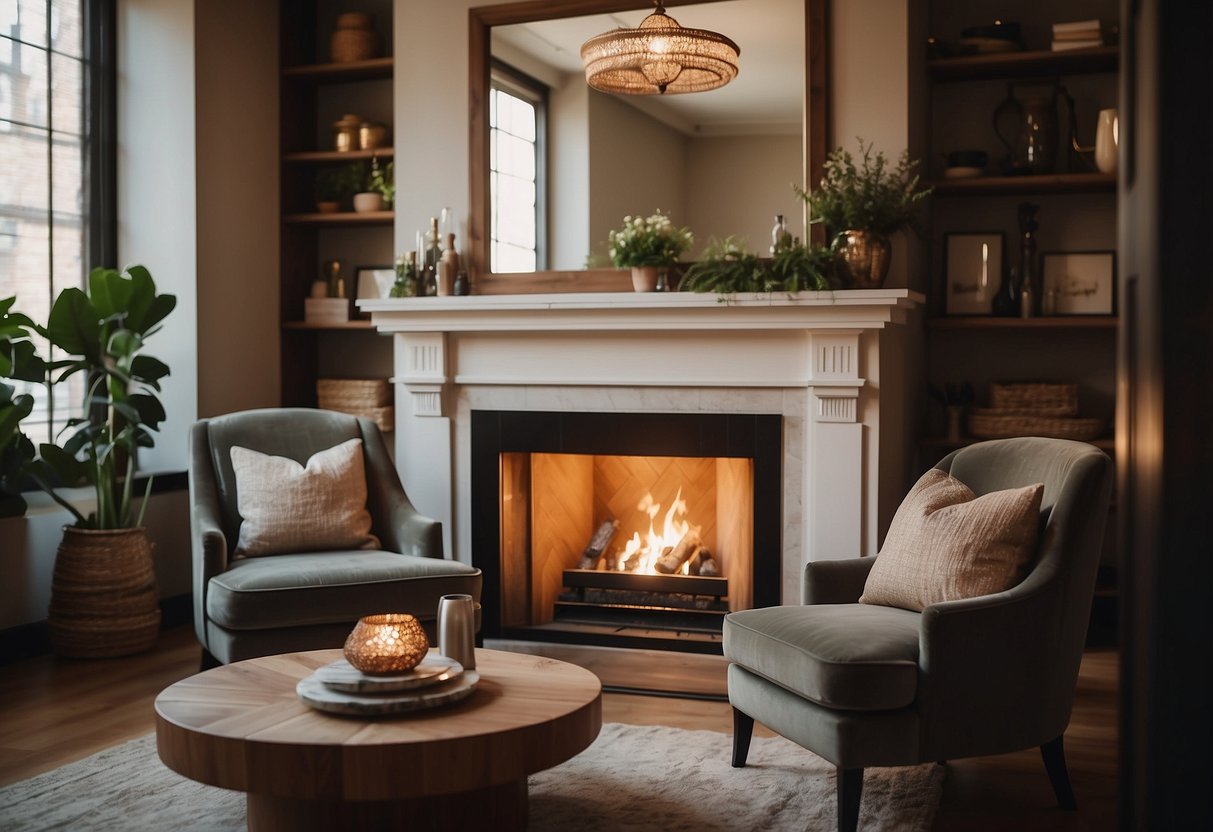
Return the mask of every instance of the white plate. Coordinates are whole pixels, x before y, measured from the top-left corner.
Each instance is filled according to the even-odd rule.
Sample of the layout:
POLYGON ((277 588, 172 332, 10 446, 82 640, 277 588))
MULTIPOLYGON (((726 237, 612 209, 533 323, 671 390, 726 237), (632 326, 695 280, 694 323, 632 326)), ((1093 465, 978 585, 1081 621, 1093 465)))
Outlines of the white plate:
POLYGON ((417 689, 453 680, 463 672, 462 664, 432 651, 411 670, 405 673, 379 676, 365 674, 352 666, 347 660, 343 659, 317 669, 312 675, 333 690, 354 693, 382 693, 417 689))
POLYGON ((344 715, 363 716, 393 715, 437 707, 454 703, 468 696, 475 690, 480 677, 478 671, 464 671, 459 677, 449 682, 412 692, 373 694, 356 694, 334 690, 312 675, 298 681, 296 689, 297 694, 307 705, 322 711, 344 715))
POLYGON ((983 168, 972 166, 956 166, 944 168, 944 178, 949 179, 971 178, 983 175, 983 168))

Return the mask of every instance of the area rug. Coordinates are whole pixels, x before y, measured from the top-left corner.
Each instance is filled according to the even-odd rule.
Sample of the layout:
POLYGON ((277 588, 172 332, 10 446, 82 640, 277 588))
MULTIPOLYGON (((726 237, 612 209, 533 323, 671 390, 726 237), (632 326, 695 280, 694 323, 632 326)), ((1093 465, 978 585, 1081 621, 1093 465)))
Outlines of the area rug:
MULTIPOLYGON (((826 761, 782 738, 753 738, 747 768, 733 769, 729 763, 731 738, 721 733, 607 723, 593 745, 572 760, 530 778, 530 830, 577 830, 581 832, 775 830, 836 830, 835 770, 826 761)), ((0 828, 8 832, 39 830, 187 830, 236 832, 245 828, 245 794, 203 785, 180 776, 163 766, 156 755, 154 735, 148 735, 0 790, 0 828)), ((930 764, 916 767, 870 769, 865 772, 860 822, 862 830, 909 832, 929 830, 941 796, 944 767, 930 764)))

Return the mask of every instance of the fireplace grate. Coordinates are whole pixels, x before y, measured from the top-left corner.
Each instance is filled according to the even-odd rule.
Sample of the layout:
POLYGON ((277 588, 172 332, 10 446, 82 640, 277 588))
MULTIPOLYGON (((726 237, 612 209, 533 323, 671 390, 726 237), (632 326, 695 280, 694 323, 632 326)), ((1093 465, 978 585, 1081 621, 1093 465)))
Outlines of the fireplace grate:
POLYGON ((563 570, 564 588, 554 605, 554 620, 566 623, 600 624, 709 633, 721 633, 723 618, 729 611, 727 595, 728 580, 723 578, 676 575, 660 575, 576 569, 563 570))

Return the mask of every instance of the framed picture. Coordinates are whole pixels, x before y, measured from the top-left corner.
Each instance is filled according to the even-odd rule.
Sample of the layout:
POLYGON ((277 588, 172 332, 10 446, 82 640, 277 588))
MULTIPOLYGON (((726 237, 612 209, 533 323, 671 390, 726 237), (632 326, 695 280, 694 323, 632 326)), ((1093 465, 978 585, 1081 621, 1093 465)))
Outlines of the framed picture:
POLYGON ((1050 252, 1041 254, 1042 294, 1042 310, 1045 315, 1112 315, 1115 311, 1114 287, 1115 283, 1115 254, 1111 251, 1094 251, 1090 252, 1050 252))
POLYGON ((357 318, 362 319, 370 319, 370 314, 357 307, 356 301, 360 299, 375 299, 386 298, 390 297, 390 291, 395 282, 395 269, 389 265, 381 266, 360 266, 356 268, 355 275, 354 311, 357 318))
POLYGON ((944 234, 945 313, 949 315, 991 315, 992 301, 1001 284, 1004 265, 1005 235, 1000 231, 956 232, 944 234))

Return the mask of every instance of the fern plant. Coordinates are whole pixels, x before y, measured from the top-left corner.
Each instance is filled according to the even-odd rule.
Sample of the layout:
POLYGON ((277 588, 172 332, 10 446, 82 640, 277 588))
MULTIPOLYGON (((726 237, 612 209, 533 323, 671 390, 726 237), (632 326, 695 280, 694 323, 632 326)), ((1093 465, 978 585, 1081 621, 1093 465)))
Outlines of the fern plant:
POLYGON ((835 270, 835 255, 824 247, 798 244, 783 248, 770 260, 746 251, 739 239, 731 236, 723 239, 712 239, 702 258, 689 268, 681 284, 684 289, 697 292, 713 291, 719 294, 819 291, 831 289, 835 270))
POLYGON ((886 235, 905 229, 919 230, 918 214, 920 203, 931 195, 931 189, 920 185, 917 160, 911 160, 904 150, 896 166, 891 166, 884 153, 873 153, 873 145, 859 138, 860 160, 858 165, 851 153, 839 147, 830 152, 824 165, 823 176, 817 188, 809 192, 798 185, 794 185, 795 192, 809 204, 811 223, 823 223, 831 235, 849 229, 864 230, 886 235))

